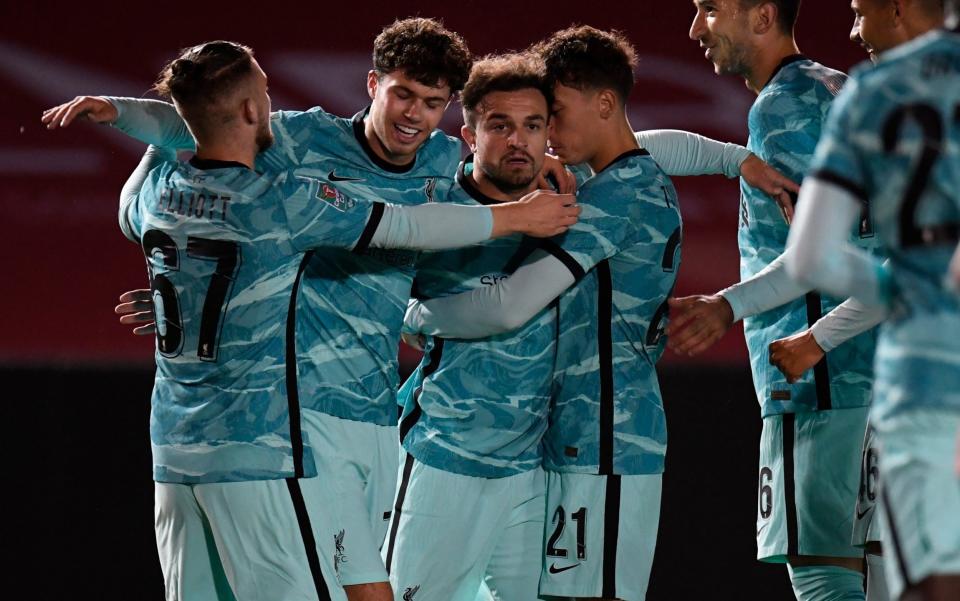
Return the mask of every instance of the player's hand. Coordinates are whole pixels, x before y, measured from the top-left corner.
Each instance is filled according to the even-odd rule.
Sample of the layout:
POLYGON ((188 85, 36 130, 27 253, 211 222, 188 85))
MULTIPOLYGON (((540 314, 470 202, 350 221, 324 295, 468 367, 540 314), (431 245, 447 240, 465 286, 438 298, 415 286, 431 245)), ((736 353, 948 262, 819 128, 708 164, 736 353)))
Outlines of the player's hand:
POLYGON ((960 292, 960 246, 958 246, 953 256, 949 266, 949 279, 948 281, 950 288, 956 292, 960 292))
POLYGON ((741 177, 751 186, 760 189, 776 201, 788 225, 792 222, 794 211, 794 199, 799 191, 800 186, 755 155, 751 154, 740 166, 741 177))
POLYGON ((114 310, 116 314, 121 315, 120 324, 138 326, 133 329, 133 333, 137 335, 150 335, 156 333, 154 309, 151 289, 138 289, 123 293, 119 298, 121 304, 117 305, 114 310))
POLYGON ((576 190, 576 177, 563 164, 558 158, 550 154, 546 154, 544 163, 538 178, 538 188, 544 190, 553 191, 554 187, 547 177, 551 175, 557 184, 556 191, 562 194, 573 194, 576 190))
POLYGON ((816 341, 811 330, 807 329, 802 332, 775 341, 769 345, 769 357, 770 363, 779 369, 784 375, 789 383, 794 383, 801 378, 806 371, 816 365, 823 357, 825 353, 816 341))
POLYGON ((118 117, 118 111, 111 103, 102 97, 90 96, 77 96, 73 100, 43 111, 42 122, 49 129, 64 128, 68 126, 77 118, 81 118, 98 123, 114 123, 118 117))
POLYGON ((426 336, 422 334, 416 334, 404 332, 400 334, 402 341, 409 346, 418 351, 423 351, 426 344, 426 336))
POLYGON ((528 194, 518 201, 491 207, 494 218, 494 225, 491 237, 496 237, 513 233, 521 233, 536 237, 551 237, 562 233, 577 222, 581 209, 576 203, 576 199, 573 195, 556 193, 542 190, 537 190, 528 194))
POLYGON ((676 353, 689 356, 694 356, 703 352, 715 343, 729 330, 733 323, 733 312, 728 302, 720 295, 696 295, 680 298, 673 297, 668 300, 670 312, 670 320, 665 332, 668 337, 668 346, 676 353))

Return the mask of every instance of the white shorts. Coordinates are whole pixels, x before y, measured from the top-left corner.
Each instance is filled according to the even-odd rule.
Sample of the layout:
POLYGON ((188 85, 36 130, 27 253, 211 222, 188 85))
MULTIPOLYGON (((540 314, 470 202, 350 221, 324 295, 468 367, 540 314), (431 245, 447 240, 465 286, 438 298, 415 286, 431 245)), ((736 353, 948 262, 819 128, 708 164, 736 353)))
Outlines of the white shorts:
POLYGON ((221 601, 237 599, 244 601, 319 601, 345 599, 344 591, 337 583, 330 557, 319 553, 317 544, 330 528, 325 508, 329 496, 323 477, 303 479, 273 480, 188 485, 171 483, 155 483, 155 526, 158 550, 168 601, 221 601))
POLYGON ((617 599, 625 601, 642 601, 646 595, 652 566, 659 521, 663 474, 611 476, 587 474, 547 472, 547 509, 540 593, 548 596, 617 599))
POLYGON ((539 469, 503 478, 484 478, 457 474, 434 468, 406 454, 396 495, 395 512, 383 552, 384 561, 390 570, 390 581, 397 600, 432 601, 473 601, 491 598, 498 601, 537 601, 545 503, 545 480, 543 470, 539 469))
POLYGON ((954 413, 916 410, 874 423, 880 448, 881 498, 881 518, 887 527, 884 551, 885 575, 892 598, 898 598, 906 590, 932 575, 960 575, 960 478, 954 466, 960 432, 960 414, 954 413))
POLYGON ((758 559, 771 562, 785 562, 789 556, 863 557, 863 551, 851 543, 854 515, 859 489, 862 437, 866 426, 868 407, 768 416, 764 418, 761 439, 757 524, 758 559))
POLYGON ((333 509, 330 516, 331 529, 319 541, 322 554, 330 555, 341 586, 388 581, 388 575, 381 559, 381 550, 390 518, 396 483, 399 441, 396 427, 349 420, 309 410, 305 414, 313 422, 309 442, 314 451, 318 474, 329 482, 327 489, 332 495, 325 506, 333 509))

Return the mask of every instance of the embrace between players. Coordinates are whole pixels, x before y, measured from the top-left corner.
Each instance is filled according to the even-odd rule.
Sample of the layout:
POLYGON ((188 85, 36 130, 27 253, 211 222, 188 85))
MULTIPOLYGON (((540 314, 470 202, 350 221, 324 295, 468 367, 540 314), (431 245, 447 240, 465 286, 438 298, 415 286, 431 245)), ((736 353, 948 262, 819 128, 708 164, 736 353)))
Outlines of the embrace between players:
MULTIPOLYGON (((798 599, 816 599, 818 587, 862 597, 862 550, 851 543, 872 370, 872 334, 839 343, 883 319, 866 305, 815 298, 783 274, 790 196, 807 169, 826 110, 844 77, 798 55, 792 36, 798 2, 699 1, 691 36, 701 42, 718 71, 740 74, 760 96, 751 113, 751 151, 675 131, 632 132, 625 109, 637 66, 634 51, 622 34, 572 26, 522 53, 472 59, 462 39, 431 19, 403 19, 386 28, 374 43, 374 67, 366 77, 372 105, 348 119, 317 110, 271 112, 266 77, 248 47, 214 41, 187 49, 164 69, 156 88, 175 102, 84 96, 44 113, 50 127, 65 126, 80 114, 152 144, 121 194, 120 227, 145 252, 152 289, 124 294, 121 319, 157 336, 157 371, 151 416, 158 547, 169 599, 533 599, 545 597, 644 599, 657 535, 666 427, 654 366, 669 334, 680 352, 698 352, 718 338, 714 307, 726 308, 721 325, 745 316, 754 376, 764 414, 758 516, 759 559, 788 562, 798 599), (740 241, 746 281, 715 296, 669 300, 680 263, 681 213, 669 176, 710 173, 743 176, 740 241), (812 326, 834 336, 829 364, 794 384, 766 367, 770 342, 812 326), (472 153, 461 162, 460 144, 435 128, 457 92, 465 110, 462 134, 472 153), (396 345, 401 335, 426 351, 421 365, 398 393, 396 345), (175 150, 196 150, 189 162, 177 162, 175 150)), ((872 508, 873 482, 859 500, 872 508)))

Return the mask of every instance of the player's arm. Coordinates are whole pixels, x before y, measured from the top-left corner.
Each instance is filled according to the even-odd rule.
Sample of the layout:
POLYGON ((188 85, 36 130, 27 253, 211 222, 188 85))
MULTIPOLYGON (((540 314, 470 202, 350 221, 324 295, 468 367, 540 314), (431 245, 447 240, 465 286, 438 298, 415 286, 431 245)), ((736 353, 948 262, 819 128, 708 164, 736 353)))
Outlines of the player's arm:
POLYGON ((128 178, 121 191, 118 216, 121 230, 127 238, 136 243, 140 244, 140 226, 141 222, 139 197, 143 186, 147 180, 151 171, 167 162, 176 162, 176 155, 172 150, 149 146, 138 165, 128 178))
POLYGON ((801 190, 796 220, 788 238, 788 249, 792 249, 786 264, 788 273, 803 285, 809 286, 839 297, 854 297, 869 305, 888 305, 892 291, 892 280, 886 266, 877 259, 857 248, 849 242, 849 231, 860 218, 862 202, 847 187, 834 181, 828 181, 815 174, 808 179, 801 190))
POLYGON ((185 123, 172 104, 156 100, 102 96, 83 96, 45 111, 42 120, 50 129, 67 127, 79 117, 98 123, 111 125, 120 131, 138 140, 158 147, 179 150, 195 150, 195 141, 185 123))
POLYGON ((472 245, 496 237, 517 233, 546 237, 561 233, 577 221, 580 210, 574 196, 537 190, 518 201, 491 206, 463 205, 443 203, 430 203, 414 206, 402 206, 367 200, 347 198, 332 186, 317 179, 302 177, 288 178, 281 184, 289 188, 279 198, 280 210, 286 217, 293 245, 302 250, 323 247, 339 247, 361 252, 369 246, 423 250, 440 250, 472 245))
POLYGON ((557 257, 542 250, 538 250, 508 278, 501 280, 493 286, 486 286, 458 294, 424 301, 410 300, 405 318, 404 329, 407 334, 425 334, 442 337, 470 339, 487 337, 511 331, 520 327, 536 315, 565 290, 575 283, 576 279, 569 266, 557 257))
POLYGON ((958 245, 950 263, 948 277, 948 287, 956 292, 960 292, 960 245, 958 245))
POLYGON ((794 383, 808 370, 815 366, 825 354, 852 338, 876 326, 886 318, 888 311, 884 308, 867 306, 852 297, 821 318, 812 326, 794 335, 777 340, 769 345, 769 362, 779 369, 784 375, 789 383, 794 383))
POLYGON ((669 176, 724 175, 729 178, 740 176, 750 185, 762 190, 779 204, 790 220, 793 213, 793 201, 790 195, 799 192, 798 184, 785 176, 743 147, 737 144, 720 142, 704 136, 680 130, 649 130, 635 133, 638 143, 647 150, 669 176))

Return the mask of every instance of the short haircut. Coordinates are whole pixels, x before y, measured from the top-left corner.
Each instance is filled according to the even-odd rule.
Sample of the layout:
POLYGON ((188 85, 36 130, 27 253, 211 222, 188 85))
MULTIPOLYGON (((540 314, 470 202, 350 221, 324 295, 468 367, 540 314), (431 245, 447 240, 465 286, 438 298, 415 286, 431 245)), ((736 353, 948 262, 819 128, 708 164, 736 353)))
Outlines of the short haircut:
POLYGON ((470 72, 472 58, 469 50, 461 35, 446 29, 438 20, 416 17, 396 21, 381 32, 374 41, 373 64, 375 71, 381 76, 398 70, 425 86, 436 87, 443 84, 449 85, 452 95, 462 90, 470 72))
POLYGON ((476 127, 478 117, 483 111, 482 103, 485 97, 492 92, 509 92, 527 89, 535 89, 545 97, 548 114, 553 103, 553 87, 548 85, 543 61, 537 55, 528 52, 486 56, 474 63, 467 81, 461 95, 461 103, 463 107, 464 120, 469 127, 476 127))
POLYGON ((210 123, 211 112, 217 105, 218 101, 233 92, 238 84, 246 79, 253 71, 253 49, 241 44, 222 40, 203 43, 181 50, 180 55, 165 66, 159 75, 153 89, 163 96, 169 97, 175 101, 184 113, 184 118, 203 131, 210 123))
POLYGON ((739 0, 740 6, 749 9, 763 4, 770 3, 775 5, 778 11, 778 25, 780 29, 784 34, 792 36, 797 21, 802 0, 739 0))
POLYGON ((590 26, 574 26, 558 32, 534 46, 531 50, 541 56, 545 64, 548 83, 552 86, 557 83, 580 90, 589 89, 613 89, 622 102, 626 102, 635 83, 634 72, 637 65, 636 51, 623 33, 616 31, 602 31, 590 26))

